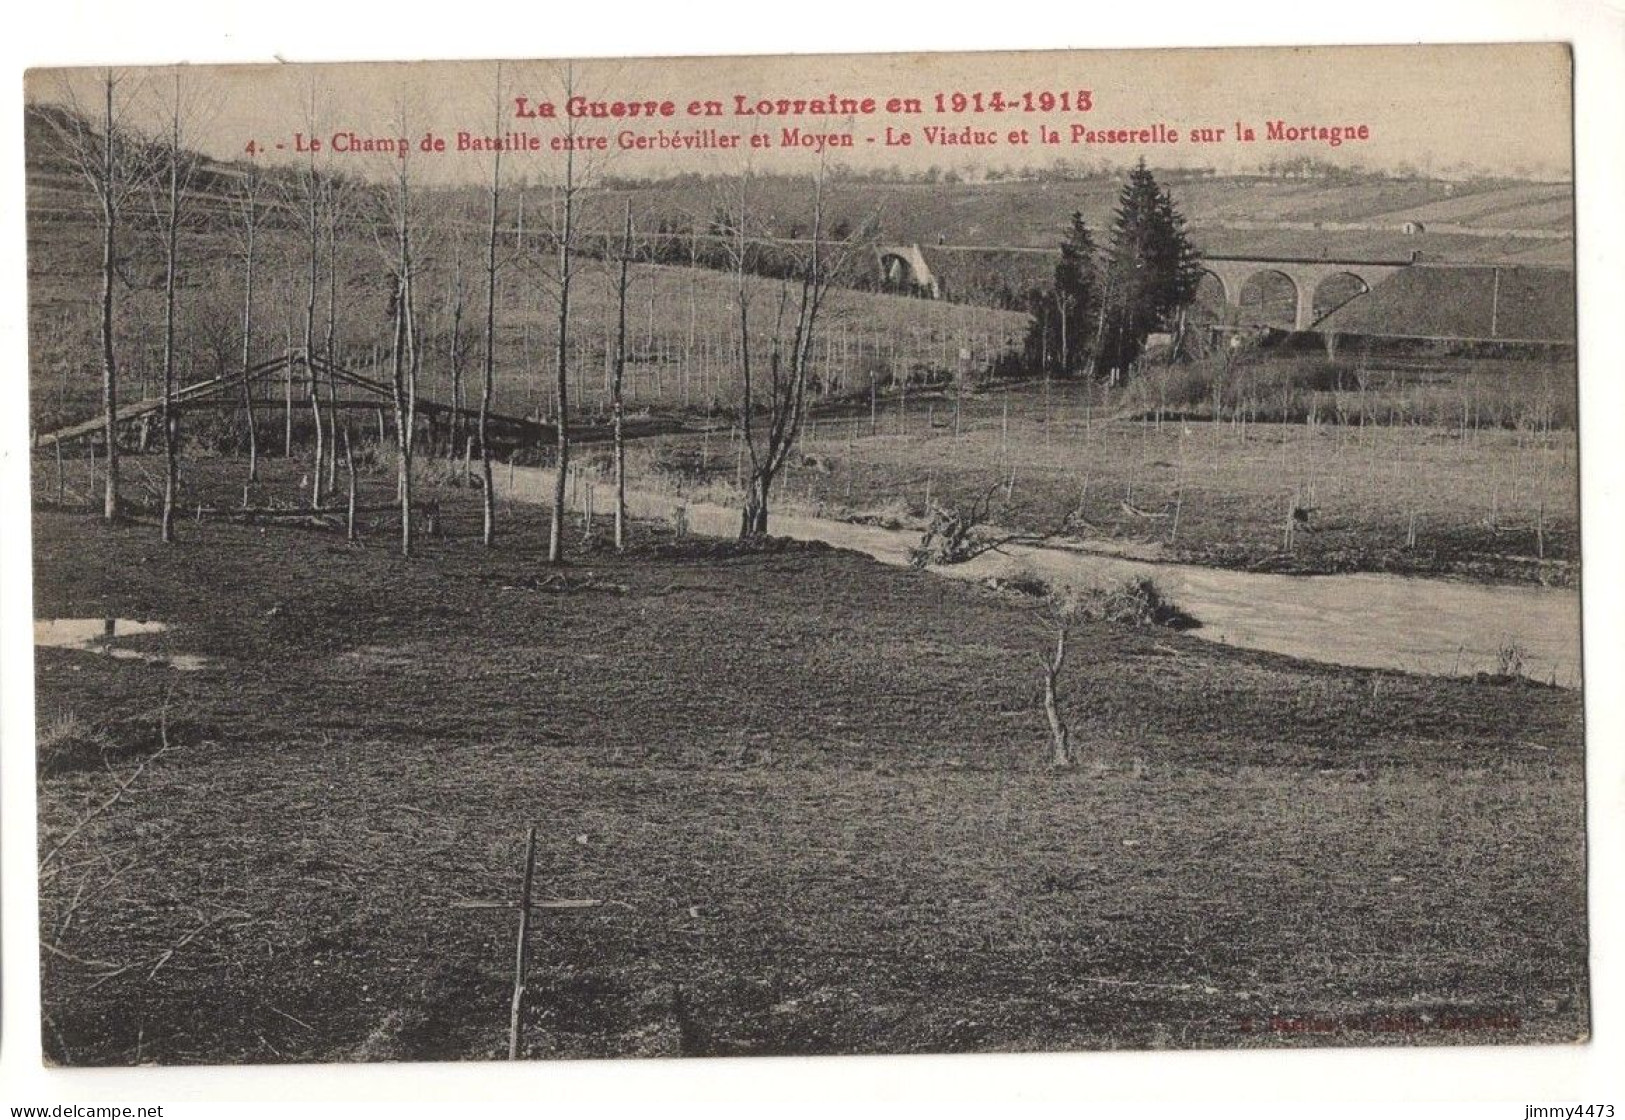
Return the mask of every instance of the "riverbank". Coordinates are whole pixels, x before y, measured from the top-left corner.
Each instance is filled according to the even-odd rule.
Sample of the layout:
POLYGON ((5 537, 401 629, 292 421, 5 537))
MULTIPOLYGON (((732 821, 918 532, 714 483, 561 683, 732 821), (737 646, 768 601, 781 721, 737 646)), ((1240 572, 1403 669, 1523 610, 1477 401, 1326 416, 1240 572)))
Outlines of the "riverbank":
MULTIPOLYGON (((990 520, 1027 535, 1082 537, 1170 562, 1282 574, 1382 573, 1575 588, 1579 583, 1578 453, 1574 431, 1560 428, 1423 425, 1399 403, 1368 423, 1358 420, 1361 394, 1349 392, 1342 423, 1328 405, 1317 422, 1208 421, 1157 412, 1155 387, 1143 386, 1138 411, 1126 411, 1120 392, 1108 408, 1087 385, 1058 382, 1018 385, 961 396, 939 390, 878 398, 873 406, 816 414, 776 486, 779 505, 833 517, 877 512, 895 521, 924 521, 930 505, 987 507, 990 520)), ((737 488, 743 465, 737 442, 724 432, 661 435, 631 448, 631 475, 643 488, 699 492, 737 488)), ((1463 390, 1460 416, 1479 417, 1471 392, 1463 390)), ((1558 397, 1563 381, 1552 375, 1546 392, 1558 397)), ((599 465, 608 457, 599 448, 584 459, 599 465)))

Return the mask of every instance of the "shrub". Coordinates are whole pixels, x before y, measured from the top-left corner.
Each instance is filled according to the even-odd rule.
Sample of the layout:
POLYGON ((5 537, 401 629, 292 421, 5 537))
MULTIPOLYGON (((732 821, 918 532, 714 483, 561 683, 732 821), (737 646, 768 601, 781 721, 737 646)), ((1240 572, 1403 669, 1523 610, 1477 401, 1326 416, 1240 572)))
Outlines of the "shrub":
POLYGON ((1159 626, 1177 630, 1193 629, 1200 625, 1198 621, 1173 602, 1151 577, 1133 577, 1109 588, 1093 588, 1080 598, 1078 608, 1080 617, 1136 627, 1159 626))
POLYGON ((110 744, 104 732, 73 712, 65 711, 40 720, 36 733, 36 765, 40 774, 55 774, 92 767, 99 764, 107 753, 110 744))
POLYGON ((1199 627, 1200 622, 1172 601, 1151 577, 1132 577, 1116 584, 1058 591, 1050 583, 1029 569, 1023 568, 1009 576, 987 580, 988 587, 1052 602, 1063 616, 1079 621, 1104 622, 1135 627, 1157 626, 1177 630, 1187 630, 1199 627))

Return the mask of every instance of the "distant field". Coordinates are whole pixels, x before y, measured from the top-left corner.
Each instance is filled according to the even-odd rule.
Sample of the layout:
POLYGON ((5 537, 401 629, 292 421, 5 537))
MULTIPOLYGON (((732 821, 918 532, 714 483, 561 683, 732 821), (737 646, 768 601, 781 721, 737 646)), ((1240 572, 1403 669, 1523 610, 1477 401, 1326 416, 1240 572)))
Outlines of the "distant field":
MULTIPOLYGON (((1430 234, 1406 237, 1399 228, 1411 219, 1494 229, 1572 230, 1572 187, 1568 184, 1489 183, 1456 184, 1426 180, 1299 181, 1243 176, 1218 178, 1168 172, 1163 177, 1200 246, 1211 251, 1263 252, 1270 243, 1268 230, 1228 230, 1229 222, 1358 223, 1371 227, 1363 233, 1427 252, 1484 259, 1472 236, 1447 241, 1430 234), (1220 250, 1214 238, 1231 246, 1220 250)), ((886 237, 900 242, 1051 246, 1063 237, 1071 211, 1080 211, 1095 229, 1109 228, 1120 187, 1120 175, 1068 181, 936 184, 916 183, 857 183, 842 185, 842 210, 854 217, 875 216, 886 237)), ((665 183, 630 191, 636 199, 674 215, 707 214, 714 203, 714 188, 706 184, 665 183)), ((766 180, 760 187, 766 208, 790 221, 805 207, 804 189, 793 181, 766 180)), ((620 207, 620 192, 610 192, 603 205, 609 213, 620 207)))

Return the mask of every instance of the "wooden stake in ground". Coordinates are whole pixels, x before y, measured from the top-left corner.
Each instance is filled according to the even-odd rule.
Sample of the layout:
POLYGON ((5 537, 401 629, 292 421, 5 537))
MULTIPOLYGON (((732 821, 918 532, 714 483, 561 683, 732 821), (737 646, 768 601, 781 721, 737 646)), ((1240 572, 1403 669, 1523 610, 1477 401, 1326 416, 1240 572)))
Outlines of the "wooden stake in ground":
POLYGON ((521 1028, 521 1017, 529 955, 528 938, 531 913, 531 897, 535 860, 536 828, 532 826, 528 829, 519 908, 519 922, 516 949, 515 972, 511 1001, 508 1060, 516 1060, 519 1052, 521 1028))
POLYGON ((1074 605, 1063 599, 1056 599, 1050 605, 1051 620, 1055 628, 1055 643, 1052 656, 1040 658, 1044 682, 1044 708, 1052 739, 1051 766, 1058 769, 1071 768, 1075 762, 1070 743, 1070 733, 1061 711, 1059 691, 1059 677, 1066 658, 1071 628, 1076 613, 1074 605))
POLYGON ((584 909, 602 905, 601 900, 561 899, 532 900, 535 865, 536 829, 534 825, 528 827, 523 867, 520 898, 517 902, 475 900, 453 903, 459 909, 516 909, 520 912, 515 954, 515 970, 511 996, 508 1059, 517 1061, 520 1049, 522 1012, 526 990, 525 980, 529 966, 529 932, 532 910, 537 909, 584 909))
MULTIPOLYGON (((347 425, 343 431, 343 442, 348 481, 346 528, 346 540, 356 541, 357 486, 357 477, 349 430, 347 425)), ((245 507, 247 491, 245 486, 245 507)))

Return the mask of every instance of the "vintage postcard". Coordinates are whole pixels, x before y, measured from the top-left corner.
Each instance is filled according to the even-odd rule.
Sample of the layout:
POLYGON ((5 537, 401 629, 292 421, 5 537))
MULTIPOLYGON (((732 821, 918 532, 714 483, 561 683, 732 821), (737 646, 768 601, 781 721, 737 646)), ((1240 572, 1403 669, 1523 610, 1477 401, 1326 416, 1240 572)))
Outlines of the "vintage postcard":
POLYGON ((42 1060, 59 1066, 1575 1043, 1589 1036, 1571 52, 1563 44, 33 69, 24 91, 42 1060))

